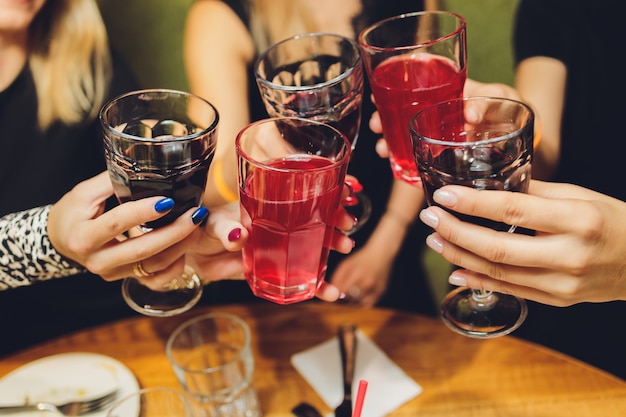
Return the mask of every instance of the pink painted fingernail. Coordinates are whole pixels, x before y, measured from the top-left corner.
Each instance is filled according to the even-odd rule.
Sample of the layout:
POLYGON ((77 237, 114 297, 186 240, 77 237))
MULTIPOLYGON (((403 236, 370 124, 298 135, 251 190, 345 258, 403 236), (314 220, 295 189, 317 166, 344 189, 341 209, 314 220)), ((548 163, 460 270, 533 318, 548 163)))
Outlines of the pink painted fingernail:
POLYGON ((239 240, 241 238, 241 234, 242 232, 241 228, 236 228, 232 230, 231 230, 229 234, 228 235, 228 239, 231 243, 232 242, 239 240))
POLYGON ((458 202, 457 196, 453 193, 448 191, 442 190, 436 190, 433 196, 434 201, 444 206, 453 207, 458 202))
POLYGON ((462 277, 457 275, 456 276, 454 272, 449 276, 448 282, 453 285, 460 286, 465 286, 467 285, 467 281, 462 277))
POLYGON ((429 247, 438 253, 442 253, 443 245, 443 243, 436 237, 432 234, 426 238, 426 243, 428 247, 429 247))

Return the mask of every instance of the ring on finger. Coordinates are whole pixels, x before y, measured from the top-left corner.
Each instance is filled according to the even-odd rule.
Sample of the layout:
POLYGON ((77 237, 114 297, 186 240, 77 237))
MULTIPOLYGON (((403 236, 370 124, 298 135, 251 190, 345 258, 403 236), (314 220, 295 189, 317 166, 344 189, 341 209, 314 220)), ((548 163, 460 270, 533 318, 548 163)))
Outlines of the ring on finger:
POLYGON ((353 286, 351 286, 348 291, 348 294, 351 299, 358 300, 361 294, 361 291, 359 287, 355 285, 353 286))
POLYGON ((133 266, 133 271, 135 275, 139 278, 146 277, 154 275, 154 273, 151 273, 145 270, 143 266, 141 261, 137 261, 133 266))

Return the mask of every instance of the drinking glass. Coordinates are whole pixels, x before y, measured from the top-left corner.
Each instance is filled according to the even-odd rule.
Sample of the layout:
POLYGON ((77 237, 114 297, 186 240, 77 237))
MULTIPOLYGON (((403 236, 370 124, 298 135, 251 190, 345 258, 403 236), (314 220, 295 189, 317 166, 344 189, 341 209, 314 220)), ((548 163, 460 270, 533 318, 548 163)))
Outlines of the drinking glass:
MULTIPOLYGON (((462 185, 483 190, 505 190, 515 192, 527 192, 531 175, 531 162, 533 154, 534 114, 530 107, 521 102, 502 98, 472 97, 446 101, 426 108, 418 112, 410 123, 410 132, 413 142, 415 157, 428 203, 433 206, 433 193, 442 186, 452 184, 462 185)), ((444 298, 441 308, 442 317, 447 326, 457 332, 474 338, 490 338, 507 334, 520 327, 527 314, 527 307, 524 300, 515 296, 478 289, 459 287, 451 292, 444 298)), ((463 220, 506 232, 515 232, 515 226, 470 216, 453 213, 463 220)))
POLYGON ((249 239, 243 249, 243 266, 244 274, 252 291, 256 296, 281 304, 289 304, 313 298, 317 290, 324 280, 332 237, 335 229, 334 222, 336 212, 339 207, 346 172, 351 154, 350 143, 345 135, 330 125, 309 119, 295 118, 269 118, 250 124, 239 133, 236 139, 236 151, 238 156, 241 220, 249 233, 249 239))
POLYGON ((394 177, 415 186, 419 186, 420 179, 413 155, 411 141, 407 127, 415 113, 426 106, 450 99, 461 97, 467 73, 466 62, 466 23, 464 18, 456 14, 444 11, 427 11, 399 15, 378 22, 363 30, 359 35, 359 42, 365 66, 382 124, 384 136, 388 144, 390 164, 394 177))
POLYGON ((251 349, 251 338, 249 326, 240 318, 228 313, 214 312, 195 317, 181 324, 170 336, 166 345, 166 354, 183 389, 194 398, 200 409, 202 417, 258 417, 262 415, 257 395, 252 383, 254 368, 254 360, 251 349))
POLYGON ((154 387, 150 388, 145 388, 128 395, 114 403, 105 416, 107 417, 195 417, 193 407, 186 395, 182 392, 173 389, 162 387, 154 387))
MULTIPOLYGON (((364 76, 361 56, 358 45, 351 39, 333 33, 308 33, 291 37, 274 44, 261 54, 255 64, 255 76, 260 93, 270 117, 277 117, 281 116, 307 118, 327 123, 344 133, 355 150, 360 128, 364 76)), ((341 203, 360 220, 358 224, 346 234, 355 233, 366 223, 371 213, 371 203, 357 179, 346 180, 354 192, 341 203)))
MULTIPOLYGON (((147 232, 170 223, 189 209, 200 205, 207 180, 207 173, 213 157, 217 139, 218 113, 213 105, 201 98, 185 92, 170 90, 155 89, 130 92, 116 98, 105 104, 100 113, 107 166, 117 198, 121 203, 153 196, 171 197, 175 202, 174 208, 162 218, 141 226, 141 232, 147 232)), ((123 296, 131 308, 143 314, 153 316, 170 316, 188 310, 196 304, 202 293, 202 282, 193 269, 186 265, 185 272, 159 291, 152 290, 134 278, 124 278, 122 286, 123 296)))

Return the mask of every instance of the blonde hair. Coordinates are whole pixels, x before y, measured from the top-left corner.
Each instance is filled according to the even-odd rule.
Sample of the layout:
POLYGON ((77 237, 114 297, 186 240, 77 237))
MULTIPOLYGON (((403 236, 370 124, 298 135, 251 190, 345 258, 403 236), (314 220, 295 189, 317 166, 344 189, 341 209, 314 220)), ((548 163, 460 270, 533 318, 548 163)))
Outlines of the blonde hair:
POLYGON ((38 122, 41 129, 45 130, 55 123, 74 124, 95 118, 106 97, 112 74, 112 65, 106 29, 95 0, 48 0, 31 25, 29 36, 29 62, 36 88, 38 101, 38 122))
POLYGON ((258 52, 266 49, 274 43, 292 36, 303 33, 316 32, 317 30, 302 0, 254 0, 250 2, 250 30, 258 52))

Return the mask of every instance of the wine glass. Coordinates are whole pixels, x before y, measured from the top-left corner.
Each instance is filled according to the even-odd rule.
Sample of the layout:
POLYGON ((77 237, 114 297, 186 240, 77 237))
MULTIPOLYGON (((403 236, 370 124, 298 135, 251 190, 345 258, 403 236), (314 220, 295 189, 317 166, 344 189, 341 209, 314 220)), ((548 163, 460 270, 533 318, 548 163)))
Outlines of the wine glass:
MULTIPOLYGON (((483 190, 505 190, 515 192, 527 192, 531 175, 531 162, 533 154, 534 114, 530 107, 521 102, 503 98, 481 97, 470 97, 446 101, 430 106, 418 112, 410 122, 410 132, 413 143, 415 157, 428 203, 433 206, 433 193, 442 186, 452 184, 463 185, 483 190)), ((456 332, 475 338, 492 338, 510 333, 521 325, 527 314, 527 307, 524 300, 516 296, 477 289, 460 287, 447 294, 442 303, 441 312, 445 324, 456 332)), ((495 230, 514 233, 516 226, 455 213, 462 220, 489 227, 495 230)))
POLYGON ((462 97, 463 89, 467 74, 466 23, 464 18, 456 14, 444 11, 426 11, 399 15, 377 22, 361 31, 358 38, 366 70, 380 116, 384 134, 389 150, 389 159, 394 177, 415 186, 419 186, 420 179, 413 154, 410 136, 407 127, 411 119, 417 111, 431 104, 450 99, 462 97))
MULTIPOLYGON (((295 117, 306 118, 327 123, 339 130, 347 136, 354 151, 356 145, 360 127, 364 77, 361 57, 358 45, 352 40, 340 35, 329 33, 307 33, 288 38, 274 44, 262 53, 256 61, 254 71, 257 84, 268 114, 273 117, 295 117)), ((371 201, 363 191, 362 185, 352 176, 345 180, 354 192, 342 202, 343 206, 360 220, 358 224, 346 234, 356 233, 366 223, 371 213, 371 201)))
MULTIPOLYGON (((153 196, 171 197, 175 202, 174 208, 167 214, 157 220, 141 225, 140 230, 145 233, 168 224, 192 207, 200 206, 207 179, 207 174, 215 151, 219 115, 213 105, 201 98, 185 92, 160 89, 151 89, 131 92, 115 98, 103 106, 100 115, 107 166, 117 198, 121 203, 153 196)), ((140 313, 151 316, 169 316, 186 311, 196 304, 202 293, 202 282, 191 266, 185 266, 185 272, 159 291, 152 290, 134 278, 124 278, 121 291, 129 306, 140 313)), ((148 275, 139 261, 134 268, 138 276, 148 275)))

